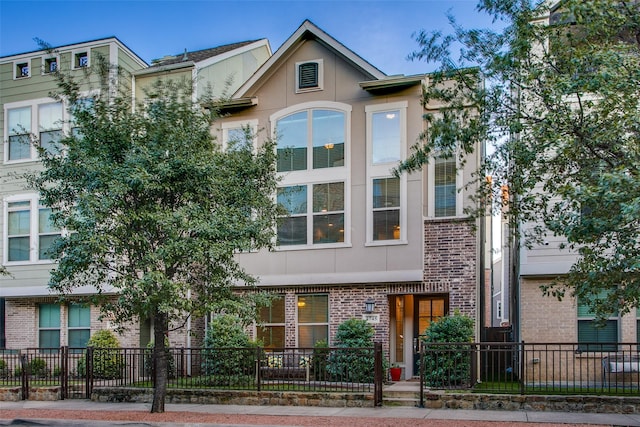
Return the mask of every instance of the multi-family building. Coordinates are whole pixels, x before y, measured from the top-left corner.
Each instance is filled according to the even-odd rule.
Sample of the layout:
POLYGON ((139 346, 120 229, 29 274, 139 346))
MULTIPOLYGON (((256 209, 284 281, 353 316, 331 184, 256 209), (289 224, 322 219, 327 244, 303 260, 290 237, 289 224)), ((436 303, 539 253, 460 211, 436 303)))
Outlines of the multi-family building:
POLYGON ((438 105, 421 105, 422 86, 432 84, 428 74, 389 77, 312 23, 306 20, 232 97, 226 115, 214 128, 223 143, 247 125, 255 131, 257 145, 266 138, 277 138, 277 172, 281 181, 276 197, 288 213, 277 228, 277 250, 238 254, 242 267, 260 279, 260 286, 282 296, 263 314, 255 335, 267 346, 311 347, 320 340, 331 342, 339 324, 352 317, 369 319, 376 331, 376 339, 383 342, 392 362, 405 366, 405 377, 414 375, 414 344, 431 321, 456 310, 476 318, 482 267, 483 238, 472 230, 477 221, 463 214, 469 190, 460 190, 478 163, 478 158, 470 158, 462 169, 455 159, 434 158, 422 172, 395 176, 392 171, 426 130, 423 114, 437 111, 438 105))
MULTIPOLYGON (((265 39, 162 58, 149 67, 115 38, 59 48, 59 67, 81 67, 82 51, 91 59, 93 49, 102 49, 132 73, 135 99, 144 100, 144 88, 158 78, 195 78, 199 93, 209 83, 232 94, 225 104, 225 114, 211 130, 224 144, 250 127, 259 145, 269 138, 277 139, 277 171, 281 183, 275 196, 288 212, 277 227, 276 250, 237 253, 241 266, 259 278, 259 286, 280 296, 269 309, 263 310, 253 336, 271 347, 312 347, 323 340, 332 346, 337 326, 351 317, 369 320, 392 361, 405 367, 405 378, 416 374, 414 346, 430 322, 455 311, 474 317, 479 332, 483 312, 477 308, 483 297, 485 245, 484 222, 464 215, 474 188, 464 188, 483 155, 482 147, 463 164, 456 158, 433 158, 422 172, 395 176, 393 170, 428 128, 422 115, 437 112, 442 106, 422 103, 422 86, 433 84, 429 74, 388 76, 312 23, 306 20, 272 56, 265 39)), ((45 71, 50 57, 42 51, 2 58, 3 150, 2 177, 9 183, 2 188, 2 263, 14 275, 0 278, 0 290, 5 303, 4 329, 8 348, 81 344, 92 330, 110 326, 97 320, 98 308, 57 304, 45 286, 51 262, 44 258, 47 243, 60 232, 49 227, 45 209, 38 207, 37 195, 24 193, 24 181, 7 177, 9 172, 39 167, 33 149, 18 149, 14 142, 24 121, 25 132, 40 131, 41 142, 56 123, 64 123, 56 132, 70 131, 64 107, 45 95, 55 84, 45 71), (39 73, 22 76, 21 64, 39 73), (58 104, 57 115, 47 109, 58 104)), ((149 325, 143 321, 120 340, 123 345, 138 346, 148 339, 149 325)), ((190 345, 187 337, 183 343, 172 339, 172 344, 190 345)))

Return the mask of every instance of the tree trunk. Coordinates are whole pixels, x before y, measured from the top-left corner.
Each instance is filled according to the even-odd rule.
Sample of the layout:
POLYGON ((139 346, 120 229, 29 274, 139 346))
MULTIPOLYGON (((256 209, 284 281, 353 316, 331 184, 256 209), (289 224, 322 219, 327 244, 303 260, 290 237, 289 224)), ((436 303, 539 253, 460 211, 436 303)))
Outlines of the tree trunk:
POLYGON ((153 401, 151 409, 151 413, 160 413, 164 412, 165 399, 167 391, 168 374, 167 369, 167 350, 165 346, 165 333, 168 329, 167 315, 157 312, 154 316, 154 331, 153 368, 154 390, 153 401))

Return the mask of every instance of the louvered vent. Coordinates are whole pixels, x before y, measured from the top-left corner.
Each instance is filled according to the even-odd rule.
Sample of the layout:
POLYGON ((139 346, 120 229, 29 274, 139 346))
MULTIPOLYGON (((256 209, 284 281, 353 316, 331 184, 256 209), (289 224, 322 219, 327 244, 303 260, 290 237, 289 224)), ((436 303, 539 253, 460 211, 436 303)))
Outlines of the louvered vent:
POLYGON ((299 64, 299 81, 298 87, 301 89, 310 88, 314 88, 319 86, 318 81, 318 63, 314 62, 307 63, 299 64))

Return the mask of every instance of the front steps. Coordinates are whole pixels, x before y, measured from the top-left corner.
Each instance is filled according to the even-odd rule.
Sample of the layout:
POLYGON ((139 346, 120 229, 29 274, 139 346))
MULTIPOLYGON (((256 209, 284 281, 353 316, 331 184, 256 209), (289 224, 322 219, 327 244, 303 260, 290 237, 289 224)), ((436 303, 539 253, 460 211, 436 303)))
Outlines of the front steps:
MULTIPOLYGON (((383 406, 395 406, 414 407, 419 406, 420 400, 420 384, 416 381, 402 381, 393 383, 383 386, 383 406)), ((428 390, 425 387, 424 391, 426 394, 428 390)))

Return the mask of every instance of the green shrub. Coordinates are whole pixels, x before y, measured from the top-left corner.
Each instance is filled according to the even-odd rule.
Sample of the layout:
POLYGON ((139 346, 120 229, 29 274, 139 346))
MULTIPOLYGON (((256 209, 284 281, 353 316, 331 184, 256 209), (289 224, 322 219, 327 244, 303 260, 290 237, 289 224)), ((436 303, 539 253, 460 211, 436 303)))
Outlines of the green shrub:
MULTIPOLYGON (((124 359, 120 350, 120 344, 115 334, 109 330, 99 330, 92 335, 87 344, 88 347, 93 347, 93 377, 101 379, 118 379, 123 377, 125 366, 124 359)), ((86 355, 78 359, 77 372, 79 377, 84 377, 86 374, 86 355)))
POLYGON ((474 320, 457 312, 452 315, 441 318, 431 323, 425 332, 424 342, 426 350, 423 359, 423 366, 426 384, 433 387, 450 386, 461 386, 467 384, 470 379, 471 355, 469 346, 455 345, 447 345, 429 346, 429 343, 464 343, 473 341, 474 329, 474 320))
POLYGON ((257 355, 258 343, 250 340, 243 327, 240 319, 233 315, 220 315, 211 321, 205 337, 205 349, 203 355, 203 370, 205 375, 222 377, 213 380, 217 383, 227 383, 234 378, 240 378, 247 375, 255 375, 255 366, 257 355))
POLYGON ((333 350, 329 356, 327 370, 335 380, 342 381, 369 383, 374 381, 374 363, 373 340, 375 332, 373 328, 369 323, 362 319, 351 318, 339 325, 335 337, 336 345, 339 349, 333 350))
POLYGON ((329 348, 327 340, 320 340, 315 343, 312 356, 312 365, 311 367, 313 374, 314 379, 318 381, 325 381, 329 379, 328 374, 327 368, 329 356, 329 348))
MULTIPOLYGON (((144 372, 146 376, 153 376, 153 357, 154 341, 150 341, 147 345, 144 355, 144 372)), ((170 345, 168 337, 165 337, 165 351, 167 363, 167 372, 168 378, 176 378, 176 372, 175 361, 172 354, 170 349, 170 345)))
POLYGON ((35 357, 29 361, 28 366, 28 372, 30 376, 41 378, 47 376, 48 372, 47 368, 47 364, 45 360, 41 358, 35 357))
POLYGON ((0 359, 0 378, 4 379, 8 379, 9 378, 11 374, 11 370, 10 369, 7 365, 7 363, 4 359, 0 359))

